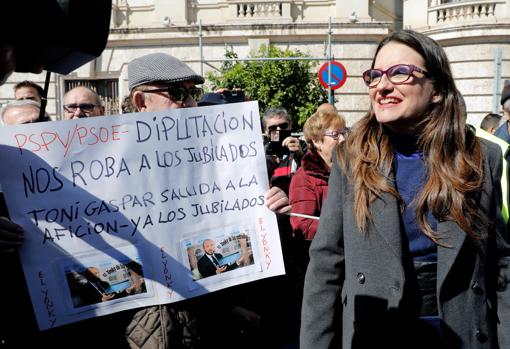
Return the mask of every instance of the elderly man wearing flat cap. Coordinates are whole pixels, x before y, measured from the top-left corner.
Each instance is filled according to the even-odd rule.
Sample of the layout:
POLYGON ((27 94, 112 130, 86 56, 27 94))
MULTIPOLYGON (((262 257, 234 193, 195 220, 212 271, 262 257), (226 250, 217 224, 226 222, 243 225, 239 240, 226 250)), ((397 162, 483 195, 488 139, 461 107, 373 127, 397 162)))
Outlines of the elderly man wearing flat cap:
POLYGON ((197 106, 196 102, 202 95, 202 89, 197 87, 196 84, 204 84, 204 78, 196 73, 184 63, 176 58, 170 55, 162 53, 154 53, 132 60, 128 66, 128 71, 129 87, 131 94, 132 103, 138 111, 142 112, 149 111, 159 111, 167 109, 174 109, 192 107, 197 106))
MULTIPOLYGON (((135 109, 140 112, 159 111, 167 109, 177 109, 197 106, 197 101, 202 95, 202 89, 195 86, 204 83, 204 78, 196 73, 182 61, 170 55, 163 53, 153 53, 132 60, 128 66, 128 81, 132 103, 135 109)), ((266 206, 274 212, 283 214, 291 211, 287 195, 277 187, 273 186, 266 194, 266 206)))
MULTIPOLYGON (((152 112, 170 109, 177 109, 197 106, 195 99, 202 95, 202 89, 195 86, 204 83, 204 79, 184 63, 178 59, 170 55, 162 53, 153 53, 132 60, 128 66, 128 81, 132 106, 139 112, 152 112)), ((133 319, 126 329, 126 335, 129 343, 146 343, 143 348, 170 348, 172 343, 194 343, 191 347, 198 346, 199 338, 193 314, 186 310, 175 310, 173 306, 159 305, 139 309, 134 315, 133 319)))
MULTIPOLYGON (((204 78, 196 73, 182 61, 170 55, 163 53, 153 53, 132 60, 128 66, 128 82, 132 104, 138 112, 154 112, 169 109, 196 107, 198 99, 202 96, 202 89, 195 86, 204 83, 204 78)), ((128 343, 151 343, 151 345, 144 345, 144 348, 169 348, 172 342, 186 343, 190 347, 198 345, 200 338, 195 325, 196 320, 191 312, 184 310, 177 311, 173 306, 158 305, 140 309, 133 318, 126 331, 128 343), (167 328, 172 330, 166 334, 167 328), (180 323, 171 323, 176 320, 180 323)), ((288 198, 284 192, 277 187, 273 187, 266 194, 266 206, 274 212, 283 213, 291 212, 288 198)))

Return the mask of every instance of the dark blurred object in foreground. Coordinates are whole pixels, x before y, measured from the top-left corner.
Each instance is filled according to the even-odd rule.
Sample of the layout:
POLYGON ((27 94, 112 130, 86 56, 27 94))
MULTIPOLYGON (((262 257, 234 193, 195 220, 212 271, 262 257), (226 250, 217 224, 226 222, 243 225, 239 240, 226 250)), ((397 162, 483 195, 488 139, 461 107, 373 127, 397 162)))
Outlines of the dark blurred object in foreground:
POLYGON ((24 72, 39 73, 43 70, 61 74, 67 74, 100 55, 105 48, 109 32, 112 0, 38 0, 29 2, 21 1, 6 1, 2 3, 3 18, 0 24, 0 48, 2 52, 1 75, 0 79, 5 80, 13 70, 17 72, 24 72))

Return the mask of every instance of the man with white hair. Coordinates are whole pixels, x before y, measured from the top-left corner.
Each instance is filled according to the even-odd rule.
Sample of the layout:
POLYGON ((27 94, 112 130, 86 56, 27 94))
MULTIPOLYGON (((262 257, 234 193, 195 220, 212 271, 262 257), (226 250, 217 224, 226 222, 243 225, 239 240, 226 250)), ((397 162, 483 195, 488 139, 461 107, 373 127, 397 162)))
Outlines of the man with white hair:
POLYGON ((3 106, 0 111, 0 118, 3 125, 13 125, 29 123, 37 122, 39 117, 40 104, 32 100, 17 100, 8 103, 3 106))
POLYGON ((18 100, 12 101, 4 105, 0 110, 0 120, 3 125, 13 125, 31 123, 43 121, 49 121, 51 120, 46 113, 43 120, 39 120, 40 106, 38 102, 28 99, 24 100, 18 100))

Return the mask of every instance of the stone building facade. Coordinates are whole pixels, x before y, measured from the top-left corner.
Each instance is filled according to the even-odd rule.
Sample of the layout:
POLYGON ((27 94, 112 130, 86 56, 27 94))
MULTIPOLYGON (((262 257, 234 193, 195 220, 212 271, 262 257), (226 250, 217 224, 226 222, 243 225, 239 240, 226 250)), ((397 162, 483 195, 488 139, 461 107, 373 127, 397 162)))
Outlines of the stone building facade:
MULTIPOLYGON (((379 40, 392 30, 408 28, 422 32, 439 41, 447 51, 458 86, 466 100, 469 121, 477 126, 487 112, 500 111, 499 94, 505 79, 510 79, 510 0, 444 1, 436 0, 194 0, 113 0, 111 26, 107 47, 101 56, 66 76, 53 75, 49 93, 48 112, 59 119, 62 95, 75 84, 87 83, 96 87, 105 100, 109 113, 118 113, 122 99, 128 94, 127 81, 127 65, 130 60, 150 52, 167 52, 187 62, 198 72, 204 74, 220 66, 227 47, 235 51, 240 58, 245 58, 262 44, 270 43, 282 48, 298 49, 302 52, 321 59, 320 63, 325 63, 328 52, 328 41, 331 40, 331 55, 346 67, 348 80, 335 94, 336 106, 351 124, 362 116, 368 107, 367 90, 361 79, 361 73, 370 66, 372 56, 379 40)), ((43 84, 44 74, 14 74, 0 90, 0 103, 13 98, 13 84, 26 78, 43 84)))

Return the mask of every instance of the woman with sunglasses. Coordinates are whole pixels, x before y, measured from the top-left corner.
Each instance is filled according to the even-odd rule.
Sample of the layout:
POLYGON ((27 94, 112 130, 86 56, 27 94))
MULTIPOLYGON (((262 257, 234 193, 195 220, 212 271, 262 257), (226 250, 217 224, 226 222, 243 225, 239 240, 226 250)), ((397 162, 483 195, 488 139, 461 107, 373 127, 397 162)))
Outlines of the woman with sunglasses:
POLYGON ((335 111, 317 112, 307 119, 303 127, 303 131, 308 150, 301 160, 301 165, 292 178, 289 191, 289 197, 293 215, 289 218, 293 231, 293 240, 297 249, 295 258, 304 272, 308 263, 308 250, 311 242, 317 231, 318 219, 309 218, 305 216, 319 217, 327 193, 333 150, 340 142, 344 141, 345 130, 345 120, 335 111))
POLYGON ((328 196, 321 215, 319 228, 310 248, 310 263, 306 274, 301 329, 301 348, 494 348, 503 348, 509 332, 507 322, 497 332, 497 316, 508 316, 502 305, 509 304, 508 288, 509 272, 502 266, 510 264, 508 238, 500 212, 501 190, 499 184, 502 168, 500 152, 494 144, 476 138, 472 129, 466 125, 462 98, 454 83, 445 52, 434 40, 412 31, 400 31, 388 35, 378 46, 370 69, 362 75, 369 90, 371 109, 354 127, 347 140, 338 147, 330 177, 328 196))

